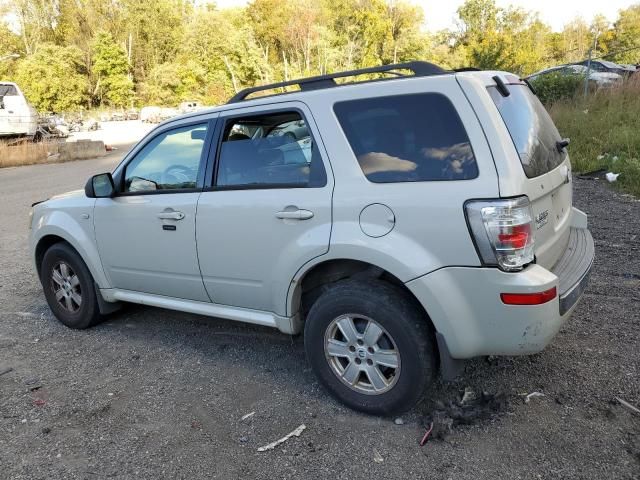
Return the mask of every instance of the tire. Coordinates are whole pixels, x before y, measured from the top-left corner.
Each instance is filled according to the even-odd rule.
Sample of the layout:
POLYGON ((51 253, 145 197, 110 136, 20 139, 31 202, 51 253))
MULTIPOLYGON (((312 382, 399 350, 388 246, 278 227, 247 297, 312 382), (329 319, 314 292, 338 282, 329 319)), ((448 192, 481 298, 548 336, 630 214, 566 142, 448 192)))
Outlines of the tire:
POLYGON ((437 367, 437 349, 433 331, 427 318, 414 299, 398 287, 382 281, 361 281, 345 280, 335 284, 322 294, 313 305, 306 319, 304 334, 305 349, 308 361, 321 382, 336 399, 353 409, 370 414, 390 415, 406 411, 415 405, 433 381, 437 367), (350 331, 350 324, 356 328, 345 336, 344 331, 350 331), (370 341, 377 338, 377 344, 370 341), (354 334, 357 341, 353 342, 354 334))
POLYGON ((40 277, 46 299, 53 313, 59 321, 68 327, 76 329, 85 329, 97 324, 101 318, 93 279, 85 263, 74 249, 68 244, 62 242, 52 245, 46 252, 41 266, 40 277))

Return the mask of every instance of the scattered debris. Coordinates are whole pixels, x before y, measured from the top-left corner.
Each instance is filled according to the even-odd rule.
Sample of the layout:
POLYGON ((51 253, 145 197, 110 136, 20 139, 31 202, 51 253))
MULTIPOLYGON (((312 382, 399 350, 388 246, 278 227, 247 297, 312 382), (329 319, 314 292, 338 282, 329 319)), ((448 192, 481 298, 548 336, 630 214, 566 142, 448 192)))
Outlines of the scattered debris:
POLYGON ((11 367, 9 367, 2 370, 0 370, 0 376, 11 372, 14 369, 11 367))
POLYGON ((419 444, 421 447, 424 446, 428 439, 433 429, 434 424, 432 421, 430 425, 419 444))
POLYGON ((535 391, 526 395, 524 401, 525 403, 529 403, 531 399, 531 398, 540 397, 545 397, 545 393, 535 391))
POLYGON ((374 462, 377 463, 383 463, 384 460, 380 453, 376 450, 374 448, 374 462))
POLYGON ((291 432, 283 437, 269 444, 262 447, 258 448, 258 452, 262 452, 274 449, 277 446, 285 442, 289 439, 294 436, 298 438, 306 428, 306 424, 302 424, 291 432))
POLYGON ((430 433, 424 437, 439 439, 445 439, 447 435, 451 432, 454 426, 461 425, 470 425, 478 421, 488 419, 505 410, 508 403, 506 396, 503 394, 491 394, 484 392, 478 394, 465 388, 466 398, 463 394, 464 404, 462 400, 456 401, 450 401, 447 405, 439 401, 436 405, 436 409, 429 415, 425 417, 424 422, 425 427, 430 433))
POLYGON ((43 427, 41 430, 41 431, 43 434, 47 434, 51 432, 51 428, 49 427, 43 427))
POLYGON ((249 419, 254 416, 256 412, 254 411, 249 413, 248 413, 244 415, 241 417, 241 421, 245 421, 249 419))
POLYGON ((403 425, 404 423, 403 419, 400 417, 394 419, 394 423, 397 425, 403 425))
POLYGON ((613 156, 612 159, 613 163, 614 162, 618 161, 618 156, 613 156))
POLYGON ((607 180, 611 183, 617 181, 617 179, 620 174, 616 174, 612 172, 608 172, 605 176, 607 180))
POLYGON ((597 169, 599 170, 595 170, 583 173, 584 174, 577 175, 577 178, 582 179, 596 180, 600 177, 599 176, 606 173, 606 169, 597 169))
POLYGON ((617 401, 623 406, 635 413, 640 415, 640 409, 639 409, 631 404, 622 399, 618 397, 614 397, 616 401, 617 401))
POLYGON ((470 387, 466 387, 463 394, 461 401, 462 405, 466 404, 476 399, 476 394, 470 387))
POLYGON ((193 429, 202 429, 202 424, 199 422, 194 420, 193 422, 192 420, 191 427, 193 429))

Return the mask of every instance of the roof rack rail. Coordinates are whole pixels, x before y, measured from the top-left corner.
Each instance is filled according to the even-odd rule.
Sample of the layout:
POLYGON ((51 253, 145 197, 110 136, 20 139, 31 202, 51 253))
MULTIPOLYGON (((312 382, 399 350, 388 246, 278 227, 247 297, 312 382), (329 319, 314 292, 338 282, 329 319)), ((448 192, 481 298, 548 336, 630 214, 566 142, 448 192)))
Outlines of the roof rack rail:
POLYGON ((448 72, 433 63, 421 61, 412 61, 409 62, 372 67, 317 76, 282 82, 247 88, 242 90, 234 95, 227 103, 236 103, 245 100, 250 95, 257 92, 290 86, 298 85, 301 91, 308 91, 339 86, 334 79, 373 73, 386 73, 391 75, 402 76, 397 70, 409 70, 413 71, 415 77, 440 75, 448 72))

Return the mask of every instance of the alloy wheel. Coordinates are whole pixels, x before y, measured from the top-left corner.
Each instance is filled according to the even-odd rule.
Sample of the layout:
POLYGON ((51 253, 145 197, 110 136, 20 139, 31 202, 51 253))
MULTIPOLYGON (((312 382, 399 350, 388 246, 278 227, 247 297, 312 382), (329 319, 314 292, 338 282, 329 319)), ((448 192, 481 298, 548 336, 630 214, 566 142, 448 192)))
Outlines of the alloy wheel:
POLYGON ((345 314, 334 319, 326 329, 324 344, 325 356, 333 372, 343 383, 356 392, 369 395, 377 395, 387 392, 395 385, 400 373, 401 363, 399 350, 390 334, 376 321, 366 316, 354 314, 345 314))
POLYGON ((71 267, 65 261, 60 261, 56 263, 51 271, 51 285, 57 302, 66 310, 71 313, 75 313, 80 309, 82 302, 82 293, 79 278, 71 267))

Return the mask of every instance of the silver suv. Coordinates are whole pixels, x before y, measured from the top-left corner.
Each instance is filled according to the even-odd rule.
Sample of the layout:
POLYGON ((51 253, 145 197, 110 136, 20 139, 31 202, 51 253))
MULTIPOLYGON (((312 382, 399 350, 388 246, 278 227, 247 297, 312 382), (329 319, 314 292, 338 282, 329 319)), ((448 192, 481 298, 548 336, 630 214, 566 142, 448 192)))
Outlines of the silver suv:
POLYGON ((572 207, 571 168, 564 141, 530 87, 511 73, 478 71, 445 71, 430 63, 412 62, 298 80, 244 90, 221 107, 182 116, 159 125, 126 155, 114 172, 92 176, 84 190, 55 197, 33 206, 30 241, 33 259, 51 309, 60 321, 72 328, 88 328, 126 301, 273 327, 289 335, 303 332, 307 358, 318 377, 333 395, 354 409, 385 415, 408 409, 426 392, 438 369, 447 379, 458 373, 462 360, 485 355, 518 355, 539 352, 553 339, 584 291, 595 253, 585 214, 572 207), (283 93, 247 98, 274 90, 283 93))

